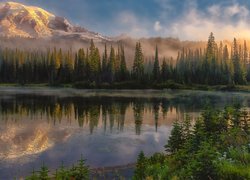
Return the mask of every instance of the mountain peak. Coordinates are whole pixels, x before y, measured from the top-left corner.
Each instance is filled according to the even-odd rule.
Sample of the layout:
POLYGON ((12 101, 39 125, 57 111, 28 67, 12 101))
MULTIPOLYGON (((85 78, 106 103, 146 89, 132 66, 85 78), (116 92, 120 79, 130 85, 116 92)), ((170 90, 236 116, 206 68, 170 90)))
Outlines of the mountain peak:
POLYGON ((46 16, 49 17, 53 17, 56 15, 52 15, 54 14, 48 12, 41 8, 34 6, 28 6, 20 3, 14 2, 7 2, 6 1, 5 6, 9 7, 9 9, 13 11, 13 10, 19 12, 17 11, 21 11, 25 10, 29 12, 29 13, 35 17, 32 18, 38 18, 36 17, 41 15, 38 13, 41 13, 46 16))
POLYGON ((40 37, 49 36, 51 35, 51 31, 48 27, 48 23, 56 17, 54 15, 40 8, 32 6, 27 6, 19 3, 13 2, 9 2, 5 3, 0 4, 0 15, 1 35, 11 36, 30 37, 40 37))
POLYGON ((43 38, 56 37, 58 38, 63 37, 78 38, 85 40, 93 39, 96 40, 107 40, 107 38, 101 36, 97 33, 92 32, 85 29, 85 28, 73 26, 67 19, 55 15, 39 7, 34 6, 30 6, 15 2, 8 2, 4 3, 0 3, 0 36, 15 37, 43 38))

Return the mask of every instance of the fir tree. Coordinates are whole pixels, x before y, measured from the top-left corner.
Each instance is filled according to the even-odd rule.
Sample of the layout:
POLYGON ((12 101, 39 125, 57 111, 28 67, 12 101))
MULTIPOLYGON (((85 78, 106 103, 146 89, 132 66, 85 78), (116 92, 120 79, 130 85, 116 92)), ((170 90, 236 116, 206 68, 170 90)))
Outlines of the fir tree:
POLYGON ((158 48, 156 45, 155 53, 155 57, 153 71, 153 80, 158 81, 160 77, 160 69, 158 55, 158 48))
POLYGON ((167 145, 165 147, 167 152, 175 152, 182 148, 183 146, 184 140, 183 133, 183 129, 182 125, 177 122, 176 121, 173 125, 173 130, 172 128, 171 134, 168 141, 167 145))
POLYGON ((124 53, 124 48, 125 47, 121 46, 121 59, 120 68, 120 72, 119 77, 120 75, 119 79, 120 81, 124 81, 128 79, 128 73, 129 75, 126 63, 125 52, 124 53))
POLYGON ((143 80, 144 72, 144 59, 141 46, 140 42, 138 42, 136 43, 135 54, 134 58, 133 71, 133 76, 136 80, 140 81, 143 80))
POLYGON ((235 37, 233 43, 232 58, 234 69, 234 82, 237 84, 244 84, 245 82, 245 75, 242 69, 240 59, 239 49, 236 38, 235 37))
POLYGON ((168 66, 165 58, 162 63, 161 73, 161 77, 163 81, 166 81, 168 77, 168 66))
POLYGON ((147 164, 145 155, 144 154, 142 150, 139 155, 137 160, 136 169, 134 173, 134 179, 142 180, 146 179, 146 175, 145 171, 146 167, 147 164))
POLYGON ((82 157, 79 161, 77 166, 72 167, 70 174, 71 174, 71 177, 75 178, 77 180, 88 180, 89 178, 89 170, 88 166, 85 165, 85 161, 82 157))
POLYGON ((108 80, 109 82, 113 82, 115 79, 115 51, 113 47, 111 45, 110 54, 108 66, 108 80))
POLYGON ((39 175, 39 179, 42 180, 49 180, 50 179, 49 176, 48 172, 49 174, 49 169, 43 164, 39 172, 38 171, 39 175))

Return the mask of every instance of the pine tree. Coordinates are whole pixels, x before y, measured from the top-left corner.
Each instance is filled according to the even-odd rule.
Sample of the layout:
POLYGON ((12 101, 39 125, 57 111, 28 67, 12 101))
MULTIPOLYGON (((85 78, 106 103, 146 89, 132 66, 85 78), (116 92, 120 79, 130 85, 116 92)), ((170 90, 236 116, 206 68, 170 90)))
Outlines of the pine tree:
POLYGON ((155 57, 153 71, 153 80, 158 81, 160 78, 160 69, 158 55, 158 48, 156 45, 155 53, 155 57))
POLYGON ((204 65, 207 73, 205 78, 207 83, 213 85, 218 83, 217 71, 218 63, 217 65, 218 59, 217 61, 218 55, 217 57, 218 52, 217 45, 215 41, 215 38, 212 32, 211 32, 210 36, 209 36, 207 45, 206 54, 206 61, 204 65))
POLYGON ((143 58, 142 48, 140 42, 138 42, 136 43, 135 54, 134 58, 133 71, 133 76, 135 80, 139 81, 143 80, 144 72, 144 56, 143 58))
POLYGON ((43 164, 39 172, 39 179, 42 180, 49 180, 49 173, 48 175, 49 171, 48 168, 43 164))
POLYGON ((121 57, 120 70, 119 77, 120 75, 119 80, 122 81, 126 81, 128 79, 128 75, 129 73, 127 68, 125 55, 124 48, 125 47, 121 46, 121 57))
POLYGON ((168 78, 168 67, 165 57, 162 63, 161 74, 161 76, 163 81, 166 81, 168 78))
POLYGON ((77 180, 88 180, 89 178, 89 167, 85 165, 85 161, 82 157, 79 161, 77 166, 72 167, 70 174, 71 176, 72 177, 77 180))
POLYGON ((108 80, 109 82, 113 82, 115 79, 115 51, 113 47, 111 45, 110 54, 108 66, 108 80))
POLYGON ((65 63, 63 69, 64 73, 63 78, 63 82, 66 83, 71 83, 73 79, 73 67, 74 69, 73 64, 74 60, 73 60, 74 58, 73 57, 72 50, 70 49, 65 56, 65 63))
POLYGON ((67 180, 71 178, 70 171, 65 168, 63 164, 62 164, 60 168, 58 169, 60 170, 56 170, 55 177, 56 180, 67 180))
POLYGON ((90 77, 89 77, 91 81, 98 81, 99 75, 100 75, 101 67, 100 57, 99 50, 97 47, 95 47, 93 40, 91 40, 91 44, 89 50, 89 63, 90 77))
POLYGON ((134 173, 134 178, 139 180, 143 180, 146 179, 146 176, 145 169, 146 171, 147 161, 145 156, 142 150, 139 155, 137 160, 136 169, 134 173))
POLYGON ((173 130, 172 128, 171 134, 168 141, 167 145, 165 147, 167 152, 172 152, 172 153, 177 151, 183 147, 184 140, 183 133, 183 128, 181 124, 177 122, 176 121, 173 125, 173 130))
POLYGON ((107 71, 108 59, 107 50, 107 46, 105 42, 105 47, 102 61, 102 72, 106 72, 107 71))
POLYGON ((121 57, 121 50, 119 45, 118 44, 117 54, 116 52, 115 59, 115 76, 116 78, 117 76, 116 81, 118 77, 120 72, 121 57))
POLYGON ((240 60, 240 57, 237 41, 235 37, 233 43, 232 58, 234 69, 234 82, 237 84, 245 84, 246 80, 245 77, 246 79, 244 72, 243 72, 240 60))
POLYGON ((216 49, 216 45, 215 38, 212 32, 211 32, 209 37, 208 40, 207 46, 206 57, 208 61, 210 61, 214 58, 215 58, 216 49))
POLYGON ((85 55, 84 49, 80 49, 79 48, 78 53, 75 54, 75 63, 74 67, 75 75, 75 80, 78 81, 84 81, 85 79, 85 68, 86 64, 85 55))
POLYGON ((234 81, 234 76, 233 78, 234 72, 233 64, 230 58, 229 57, 229 53, 227 45, 225 45, 223 49, 223 55, 222 60, 224 68, 223 68, 224 70, 225 80, 227 84, 232 85, 234 81))
POLYGON ((105 82, 109 81, 108 80, 108 59, 107 50, 107 46, 105 42, 105 46, 104 53, 102 59, 102 78, 101 79, 105 82))
POLYGON ((248 76, 249 71, 248 58, 249 58, 247 45, 246 42, 247 41, 244 41, 243 52, 243 60, 242 64, 243 74, 244 74, 246 79, 244 80, 247 81, 248 79, 249 74, 248 76))

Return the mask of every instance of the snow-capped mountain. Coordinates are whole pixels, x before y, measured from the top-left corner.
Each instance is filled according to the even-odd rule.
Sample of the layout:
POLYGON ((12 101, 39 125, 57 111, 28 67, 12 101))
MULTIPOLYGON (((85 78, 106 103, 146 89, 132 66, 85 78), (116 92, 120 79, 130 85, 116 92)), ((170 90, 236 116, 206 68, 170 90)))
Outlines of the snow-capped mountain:
POLYGON ((111 40, 107 37, 103 36, 98 33, 92 32, 84 28, 72 25, 67 19, 57 16, 38 7, 31 6, 27 6, 20 3, 12 2, 7 2, 5 3, 0 3, 0 36, 15 37, 43 38, 71 38, 81 40, 88 40, 92 39, 96 41, 107 41, 111 40))

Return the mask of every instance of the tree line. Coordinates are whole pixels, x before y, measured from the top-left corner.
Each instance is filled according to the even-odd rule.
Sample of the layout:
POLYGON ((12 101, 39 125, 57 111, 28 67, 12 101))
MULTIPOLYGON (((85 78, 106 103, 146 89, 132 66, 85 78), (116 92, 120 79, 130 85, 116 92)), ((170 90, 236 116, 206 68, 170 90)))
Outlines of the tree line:
POLYGON ((106 45, 102 54, 92 40, 89 48, 85 49, 82 48, 75 52, 71 49, 65 51, 56 48, 43 51, 28 51, 17 49, 0 49, 0 83, 18 83, 22 84, 37 83, 47 83, 51 85, 62 84, 82 83, 87 85, 92 84, 94 88, 99 84, 108 84, 130 82, 137 84, 163 84, 169 82, 173 82, 181 84, 194 84, 217 85, 239 85, 247 84, 250 80, 249 52, 245 41, 243 46, 234 39, 231 49, 222 43, 217 44, 214 37, 212 32, 208 38, 207 47, 204 49, 183 49, 178 55, 176 59, 172 58, 164 58, 160 61, 158 51, 158 47, 155 48, 155 56, 149 62, 145 62, 145 58, 143 54, 142 46, 140 42, 136 43, 134 59, 132 68, 128 68, 123 44, 118 45, 117 49, 112 46, 108 49, 106 45))

